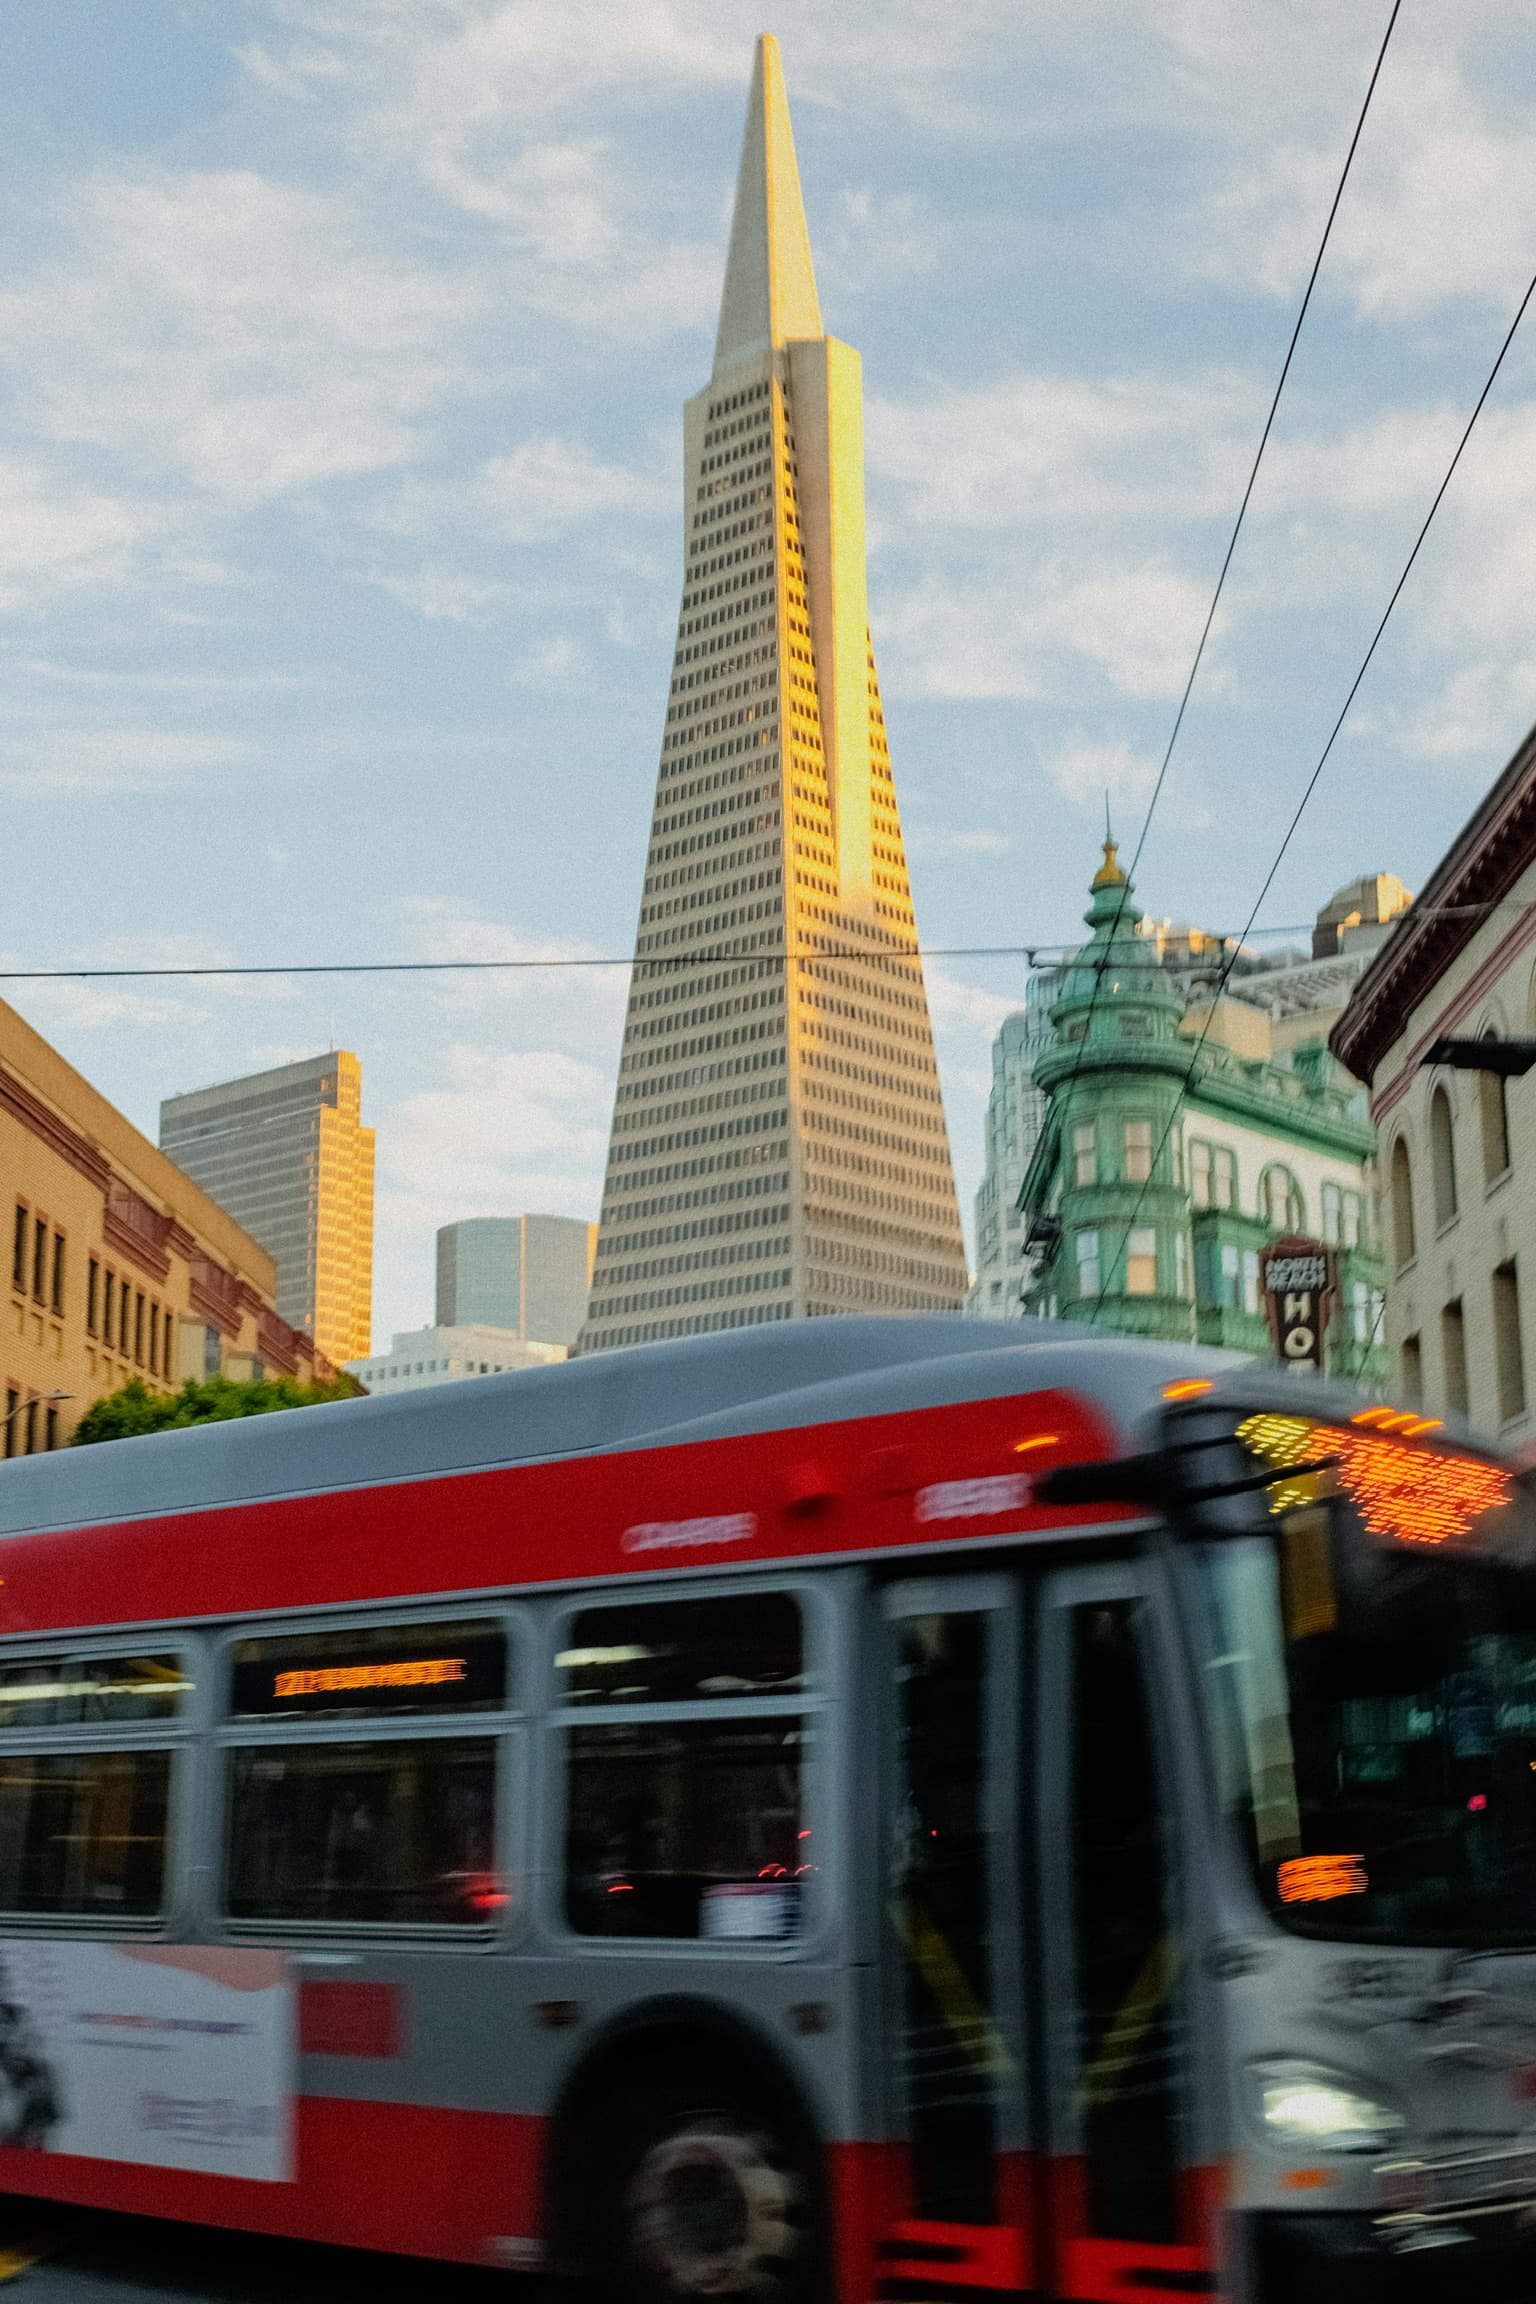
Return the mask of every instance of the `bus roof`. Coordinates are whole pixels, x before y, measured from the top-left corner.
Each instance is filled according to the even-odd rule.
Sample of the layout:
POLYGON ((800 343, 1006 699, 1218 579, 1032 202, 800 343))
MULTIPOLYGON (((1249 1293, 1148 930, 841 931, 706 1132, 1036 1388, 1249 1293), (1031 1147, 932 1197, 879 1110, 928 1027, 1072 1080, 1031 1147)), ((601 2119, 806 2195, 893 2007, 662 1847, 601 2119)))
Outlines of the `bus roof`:
POLYGON ((0 1536, 134 1521, 252 1501, 401 1482, 577 1456, 685 1443, 1066 1386, 1094 1399, 1129 1433, 1172 1378, 1234 1369, 1234 1356, 1192 1347, 1139 1343, 1045 1321, 979 1322, 941 1315, 788 1322, 647 1346, 416 1391, 210 1425, 0 1463, 0 1536))

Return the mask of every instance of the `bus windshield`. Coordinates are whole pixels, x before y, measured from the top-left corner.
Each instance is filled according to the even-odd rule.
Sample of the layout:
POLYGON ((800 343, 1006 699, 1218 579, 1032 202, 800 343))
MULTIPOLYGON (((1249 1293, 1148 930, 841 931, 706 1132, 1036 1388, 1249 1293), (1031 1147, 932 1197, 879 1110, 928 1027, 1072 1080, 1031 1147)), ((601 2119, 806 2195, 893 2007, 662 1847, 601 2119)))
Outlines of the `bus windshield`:
POLYGON ((1513 1476, 1493 1459, 1420 1446, 1356 1461, 1356 1434, 1291 1416, 1247 1419, 1236 1431, 1247 1463, 1287 1470, 1220 1512, 1232 1534, 1196 1546, 1206 1641, 1204 1658, 1228 1804, 1248 1849, 1263 1900, 1286 1927, 1338 1940, 1458 1945, 1536 1944, 1536 1575, 1525 1565, 1530 1509, 1513 1476))

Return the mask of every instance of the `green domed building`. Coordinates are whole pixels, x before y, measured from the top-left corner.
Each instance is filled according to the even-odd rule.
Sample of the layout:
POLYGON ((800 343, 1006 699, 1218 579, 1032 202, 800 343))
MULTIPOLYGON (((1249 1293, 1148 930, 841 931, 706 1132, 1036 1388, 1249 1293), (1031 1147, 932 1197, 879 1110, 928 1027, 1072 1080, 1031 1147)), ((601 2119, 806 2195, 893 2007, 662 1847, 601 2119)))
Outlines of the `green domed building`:
POLYGON ((1126 1334, 1209 1343, 1262 1354, 1272 1349, 1259 1290, 1259 1252, 1273 1239, 1299 1233, 1323 1239, 1335 1250, 1339 1281, 1327 1363, 1334 1373, 1384 1381, 1390 1363, 1380 1340, 1382 1265, 1375 1245, 1374 1135, 1360 1095, 1318 1041, 1279 1061, 1272 1052, 1269 1016, 1238 998, 1193 994, 1138 930, 1141 915, 1112 838, 1107 838, 1085 918, 1091 936, 1066 969, 1051 1017, 1055 1044, 1036 1062, 1035 1081, 1047 1100, 1046 1119, 1019 1194, 1037 1264, 1026 1308, 1126 1334))

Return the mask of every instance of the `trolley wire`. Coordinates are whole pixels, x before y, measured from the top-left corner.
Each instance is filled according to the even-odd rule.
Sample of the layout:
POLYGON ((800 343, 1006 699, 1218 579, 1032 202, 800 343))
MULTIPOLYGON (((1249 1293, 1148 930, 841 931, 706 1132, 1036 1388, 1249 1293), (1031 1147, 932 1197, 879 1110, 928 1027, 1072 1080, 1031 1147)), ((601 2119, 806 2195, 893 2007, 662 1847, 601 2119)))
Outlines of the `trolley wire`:
MULTIPOLYGON (((1267 870, 1242 937, 1253 934, 1253 926, 1331 756, 1338 737, 1371 664, 1519 328, 1536 292, 1535 272, 1526 287, 1328 735, 1267 870)), ((1100 1286, 1089 1315, 1090 1325, 1096 1318, 1107 1296, 1109 1280, 1127 1253, 1129 1238, 1190 1089, 1190 1084, 1216 1014, 1216 1006, 1232 976, 1234 963, 1230 959, 1221 971, 1171 1111, 1114 1256, 1102 1268, 1100 1286)))
MULTIPOLYGON (((836 946, 752 951, 727 950, 665 954, 589 954, 350 961, 112 965, 86 964, 0 969, 0 983, 287 978, 563 971, 691 969, 750 963, 787 966, 856 961, 1023 959, 1031 970, 1043 960, 1064 963, 1082 955, 1083 943, 1043 941, 955 946, 836 946)), ((1316 922, 1257 925, 1252 917, 1241 931, 1198 931, 1223 953, 1223 985, 1245 955, 1242 947, 1250 937, 1310 936, 1316 922)), ((1501 899, 1472 905, 1410 906, 1399 919, 1485 918, 1499 911, 1529 912, 1534 907, 1523 899, 1501 899)), ((1215 953, 1207 964, 1192 956, 1187 964, 1154 957, 1126 962, 1123 972, 1142 969, 1163 974, 1208 975, 1216 972, 1215 953)), ((1266 956, 1248 951, 1245 957, 1262 963, 1266 956)), ((1260 979, 1272 971, 1260 965, 1254 972, 1260 979)))
MULTIPOLYGON (((1401 7, 1401 0, 1393 2, 1335 188, 1252 462, 1134 849, 1123 890, 1109 930, 1109 945, 1119 935, 1134 880, 1168 773, 1234 557, 1335 222, 1401 7)), ((1092 976, 1088 1008, 1077 1056, 1062 1093, 1069 1093, 1079 1077, 1110 956, 1109 951, 1092 976)))

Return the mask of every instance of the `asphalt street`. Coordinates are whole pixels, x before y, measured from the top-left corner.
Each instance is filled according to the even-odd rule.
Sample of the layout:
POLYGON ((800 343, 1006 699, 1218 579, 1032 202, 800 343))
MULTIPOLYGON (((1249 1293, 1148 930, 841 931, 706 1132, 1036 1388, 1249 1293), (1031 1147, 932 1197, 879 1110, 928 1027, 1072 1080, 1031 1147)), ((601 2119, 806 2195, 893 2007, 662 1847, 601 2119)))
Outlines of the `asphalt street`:
POLYGON ((197 2304, 373 2304, 430 2291, 433 2304, 510 2304, 533 2293, 504 2273, 397 2258, 12 2201, 0 2203, 0 2299, 5 2304, 147 2304, 147 2299, 197 2300, 197 2304))

